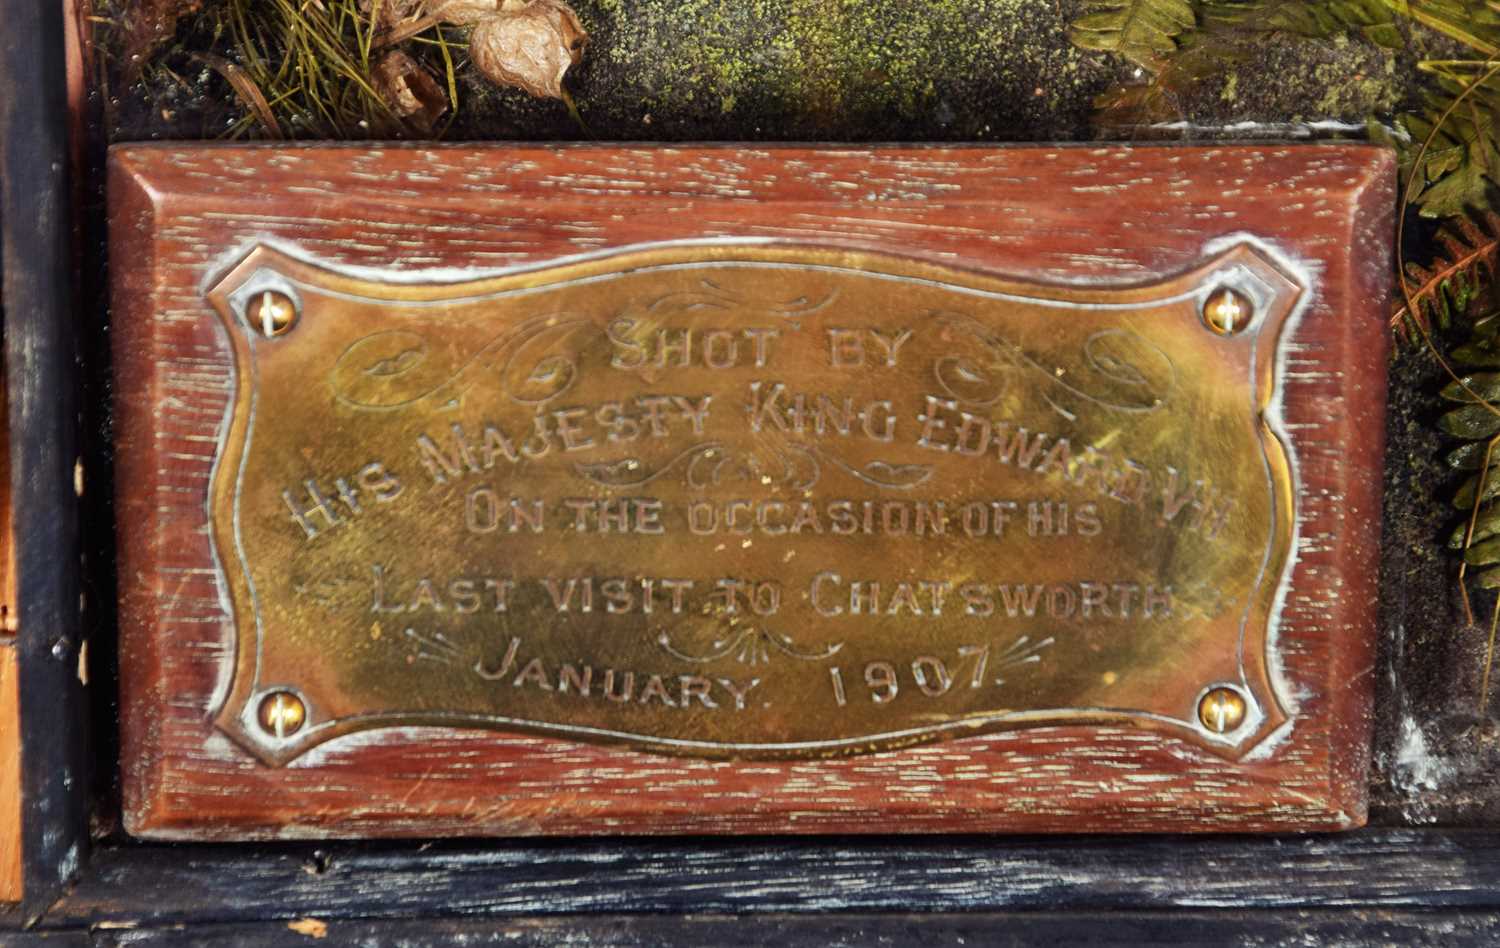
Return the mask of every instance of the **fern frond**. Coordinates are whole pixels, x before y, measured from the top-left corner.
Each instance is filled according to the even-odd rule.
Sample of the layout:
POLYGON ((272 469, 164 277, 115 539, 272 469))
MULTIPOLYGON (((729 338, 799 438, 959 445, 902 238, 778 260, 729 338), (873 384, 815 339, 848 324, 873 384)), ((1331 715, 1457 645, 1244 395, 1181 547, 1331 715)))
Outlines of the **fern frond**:
POLYGON ((1159 71, 1166 57, 1177 49, 1177 37, 1196 26, 1195 7, 1187 0, 1087 0, 1086 8, 1090 11, 1070 24, 1070 41, 1081 48, 1118 53, 1153 73, 1159 71))
POLYGON ((1356 32, 1377 45, 1394 50, 1404 44, 1390 4, 1399 0, 1203 0, 1202 17, 1205 28, 1230 28, 1243 31, 1268 32, 1283 32, 1314 39, 1322 39, 1356 32))
POLYGON ((1491 0, 1383 0, 1395 11, 1471 48, 1486 58, 1500 53, 1500 7, 1491 0))
POLYGON ((1095 98, 1095 127, 1107 137, 1135 137, 1142 134, 1152 135, 1154 127, 1168 124, 1183 118, 1183 103, 1202 84, 1222 77, 1226 67, 1243 61, 1246 53, 1231 44, 1200 45, 1193 42, 1199 35, 1194 33, 1192 38, 1153 75, 1141 82, 1119 86, 1095 98))
POLYGON ((1225 75, 1229 67, 1246 59, 1257 40, 1267 33, 1280 32, 1315 40, 1357 34, 1382 47, 1395 49, 1404 46, 1404 40, 1386 0, 1193 0, 1199 17, 1196 29, 1182 31, 1176 39, 1177 52, 1157 64, 1149 81, 1120 87, 1097 100, 1096 123, 1109 134, 1133 134, 1156 123, 1169 122, 1181 117, 1177 103, 1193 93, 1200 84, 1225 75))
MULTIPOLYGON (((1454 316, 1467 314, 1474 300, 1495 285, 1500 268, 1500 213, 1487 211, 1478 215, 1458 217, 1439 233, 1434 242, 1442 249, 1437 258, 1426 267, 1408 261, 1405 276, 1415 312, 1408 308, 1405 298, 1399 299, 1389 319, 1393 331, 1409 340, 1420 332, 1428 335, 1435 326, 1445 328, 1450 325, 1454 316)), ((1462 352, 1454 354, 1459 361, 1474 365, 1480 361, 1476 350, 1469 359, 1462 352)))
POLYGON ((1500 183, 1500 80, 1475 88, 1434 132, 1434 128, 1453 101, 1468 88, 1463 83, 1444 77, 1438 83, 1438 90, 1430 90, 1417 110, 1401 115, 1396 123, 1406 135, 1405 139, 1377 135, 1400 152, 1405 176, 1417 175, 1413 200, 1424 217, 1445 218, 1464 216, 1469 210, 1490 207, 1490 191, 1500 183), (1420 146, 1431 139, 1419 169, 1411 167, 1420 146))

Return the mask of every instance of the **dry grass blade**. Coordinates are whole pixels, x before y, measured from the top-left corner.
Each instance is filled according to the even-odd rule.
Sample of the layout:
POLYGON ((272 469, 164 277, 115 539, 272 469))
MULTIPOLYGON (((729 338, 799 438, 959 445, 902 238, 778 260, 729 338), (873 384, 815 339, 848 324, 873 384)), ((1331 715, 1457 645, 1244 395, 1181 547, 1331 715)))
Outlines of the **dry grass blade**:
POLYGON ((428 14, 406 23, 401 24, 375 38, 374 48, 380 49, 401 43, 416 36, 430 28, 442 22, 442 16, 428 14))
POLYGON ((1488 698, 1494 660, 1497 628, 1500 628, 1500 601, 1498 601, 1491 617, 1485 663, 1482 677, 1481 692, 1477 704, 1477 716, 1483 717, 1488 705, 1488 698))
MULTIPOLYGON (((353 138, 387 138, 432 134, 432 121, 410 122, 403 114, 402 102, 391 95, 390 82, 377 78, 377 67, 387 56, 381 39, 394 14, 406 15, 410 9, 386 0, 225 0, 225 15, 233 53, 248 79, 262 92, 262 98, 286 137, 353 138)), ((445 78, 450 100, 457 100, 452 60, 444 45, 417 45, 404 51, 416 64, 404 74, 420 80, 424 69, 445 78)), ((253 108, 248 118, 271 133, 265 110, 253 108)), ((436 106, 428 101, 425 112, 435 112, 436 106)), ((430 90, 423 89, 423 99, 431 100, 430 90)), ((398 30, 413 25, 400 20, 398 30)))
POLYGON ((286 138, 273 112, 270 104, 256 83, 247 75, 245 70, 222 57, 209 53, 196 53, 192 58, 212 68, 226 80, 239 98, 252 112, 271 138, 279 140, 286 138))

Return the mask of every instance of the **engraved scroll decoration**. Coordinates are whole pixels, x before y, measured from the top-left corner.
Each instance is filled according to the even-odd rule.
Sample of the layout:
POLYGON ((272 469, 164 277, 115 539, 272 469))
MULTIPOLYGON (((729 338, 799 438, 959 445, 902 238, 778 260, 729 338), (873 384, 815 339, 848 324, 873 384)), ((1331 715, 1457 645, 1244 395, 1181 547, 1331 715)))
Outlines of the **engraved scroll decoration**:
POLYGON ((235 383, 211 488, 211 532, 231 613, 236 662, 215 723, 267 764, 284 764, 318 744, 361 730, 412 725, 495 729, 699 756, 787 758, 845 755, 1039 725, 1149 728, 1229 758, 1242 757, 1288 718, 1267 664, 1295 534, 1293 459, 1274 425, 1279 347, 1304 289, 1270 251, 1242 241, 1167 280, 1133 286, 1049 286, 900 257, 822 247, 752 243, 664 244, 451 284, 355 276, 258 245, 208 291, 233 349, 235 383), (1245 304, 1248 318, 1228 331, 1205 320, 1205 306, 1226 291, 1245 304), (1236 700, 1233 719, 1204 717, 1204 701, 1219 694, 1236 700))

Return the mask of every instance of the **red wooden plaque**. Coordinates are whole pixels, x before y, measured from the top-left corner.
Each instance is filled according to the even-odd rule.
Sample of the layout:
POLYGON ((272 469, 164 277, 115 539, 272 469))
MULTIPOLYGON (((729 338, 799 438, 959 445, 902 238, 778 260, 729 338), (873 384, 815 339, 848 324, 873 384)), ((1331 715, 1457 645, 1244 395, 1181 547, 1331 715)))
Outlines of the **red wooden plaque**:
POLYGON ((1394 164, 1385 150, 1340 144, 1190 148, 120 147, 110 177, 121 596, 122 766, 126 828, 153 838, 234 839, 511 834, 1334 829, 1360 825, 1365 817, 1394 164))

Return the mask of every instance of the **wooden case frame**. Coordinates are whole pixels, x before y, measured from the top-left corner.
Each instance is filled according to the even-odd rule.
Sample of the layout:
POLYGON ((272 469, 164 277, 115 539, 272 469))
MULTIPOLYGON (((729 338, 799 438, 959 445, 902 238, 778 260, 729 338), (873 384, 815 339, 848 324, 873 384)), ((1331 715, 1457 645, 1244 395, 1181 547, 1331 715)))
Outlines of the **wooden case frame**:
POLYGON ((831 944, 870 938, 1066 941, 1107 938, 1119 943, 1219 944, 1233 940, 1485 945, 1500 937, 1500 834, 1488 831, 1373 828, 1332 837, 968 838, 535 841, 505 844, 272 845, 198 846, 135 843, 113 835, 91 840, 90 813, 110 813, 90 792, 91 743, 108 743, 109 724, 90 726, 91 707, 112 705, 99 682, 85 688, 77 676, 79 539, 73 479, 77 391, 96 360, 79 367, 74 323, 97 326, 96 315, 77 315, 63 116, 60 4, 6 2, 8 30, 0 38, 0 86, 31 90, 0 112, 0 240, 6 341, 9 372, 23 682, 22 697, 26 887, 22 909, 4 919, 0 942, 17 945, 199 944, 209 934, 235 944, 268 945, 299 939, 287 922, 313 915, 327 923, 333 939, 402 939, 405 944, 447 944, 461 934, 480 944, 546 944, 567 937, 640 945, 672 938, 726 944, 831 944))
POLYGON ((126 826, 133 834, 188 839, 521 834, 934 831, 1205 831, 1346 828, 1364 823, 1369 735, 1385 352, 1383 342, 1395 171, 1393 154, 1369 145, 1329 144, 1299 146, 915 148, 497 146, 437 147, 126 146, 113 151, 110 166, 118 514, 122 537, 121 682, 126 826), (214 700, 227 625, 204 516, 220 421, 234 376, 222 328, 202 295, 221 267, 256 242, 288 246, 330 264, 371 268, 496 268, 681 238, 822 239, 844 246, 1003 269, 1022 279, 1140 282, 1166 278, 1200 262, 1205 247, 1242 233, 1267 242, 1309 272, 1308 304, 1287 341, 1281 410, 1297 460, 1299 540, 1276 646, 1289 691, 1302 707, 1269 758, 1239 765, 1124 726, 1066 726, 973 737, 866 757, 738 768, 732 763, 665 757, 549 737, 423 731, 420 753, 375 731, 290 768, 268 768, 219 735, 203 710, 214 700), (942 792, 906 791, 910 767, 942 792), (851 790, 832 804, 820 787, 828 779, 851 790), (1137 768, 1155 775, 1147 782, 1120 776, 1137 768))

